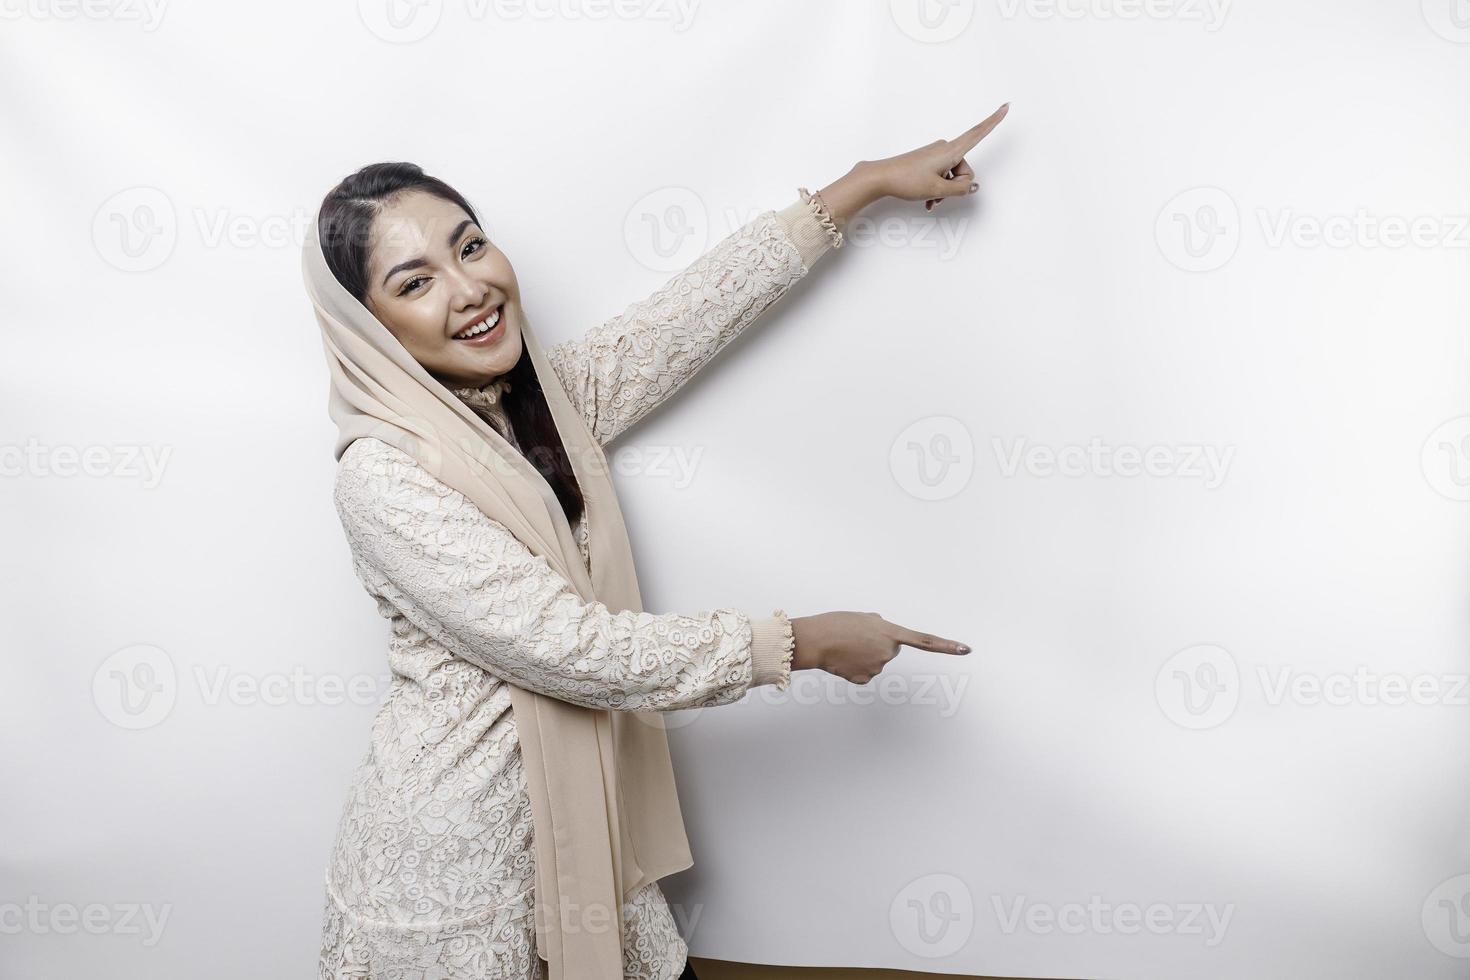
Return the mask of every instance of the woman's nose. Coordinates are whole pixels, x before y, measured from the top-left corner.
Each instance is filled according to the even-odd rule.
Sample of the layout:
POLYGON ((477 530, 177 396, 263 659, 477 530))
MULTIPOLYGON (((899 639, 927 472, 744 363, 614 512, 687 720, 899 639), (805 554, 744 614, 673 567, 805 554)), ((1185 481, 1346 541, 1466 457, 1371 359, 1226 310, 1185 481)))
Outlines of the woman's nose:
POLYGON ((455 297, 458 310, 467 310, 476 308, 482 305, 489 290, 489 286, 472 277, 459 275, 455 287, 455 297))

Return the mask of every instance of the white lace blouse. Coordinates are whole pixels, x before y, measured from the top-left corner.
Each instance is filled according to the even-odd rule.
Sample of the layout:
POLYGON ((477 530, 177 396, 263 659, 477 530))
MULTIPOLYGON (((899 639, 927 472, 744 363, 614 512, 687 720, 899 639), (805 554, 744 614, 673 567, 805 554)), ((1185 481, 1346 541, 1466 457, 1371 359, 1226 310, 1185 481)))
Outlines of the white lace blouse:
MULTIPOLYGON (((463 978, 542 978, 533 927, 533 825, 508 687, 501 678, 512 673, 540 693, 578 704, 609 709, 668 710, 733 703, 758 684, 787 685, 794 640, 784 615, 756 618, 729 607, 691 614, 613 613, 600 603, 584 603, 568 581, 459 493, 436 480, 411 457, 379 440, 363 437, 347 448, 338 465, 335 500, 357 576, 391 626, 388 656, 394 682, 373 723, 370 749, 354 774, 328 867, 319 977, 412 980, 463 978)), ((654 293, 582 337, 547 349, 548 360, 599 443, 607 445, 667 398, 799 280, 830 245, 812 209, 799 201, 781 211, 764 211, 654 293)), ((625 902, 624 975, 643 980, 673 980, 682 972, 688 950, 656 881, 625 902)), ((508 384, 499 379, 482 388, 454 392, 516 444, 500 399, 508 384)), ((584 563, 588 560, 585 514, 576 529, 584 563)))

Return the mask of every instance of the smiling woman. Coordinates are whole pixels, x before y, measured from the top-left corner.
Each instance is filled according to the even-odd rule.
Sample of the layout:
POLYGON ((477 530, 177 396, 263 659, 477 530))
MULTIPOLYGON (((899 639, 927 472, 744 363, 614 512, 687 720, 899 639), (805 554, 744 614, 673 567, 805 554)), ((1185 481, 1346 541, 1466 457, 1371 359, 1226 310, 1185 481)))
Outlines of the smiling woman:
POLYGON ((348 177, 325 197, 305 248, 303 266, 332 372, 330 412, 338 427, 335 500, 358 578, 391 626, 392 686, 374 722, 372 744, 353 780, 327 870, 320 978, 538 978, 589 980, 693 978, 687 949, 657 880, 691 865, 661 712, 734 703, 759 684, 785 688, 793 670, 817 668, 866 684, 906 645, 951 655, 970 652, 964 644, 897 626, 874 613, 839 611, 790 620, 781 609, 759 618, 730 607, 685 614, 644 612, 628 538, 602 449, 663 403, 842 242, 841 226, 859 209, 886 195, 917 201, 966 195, 976 187, 963 155, 1004 116, 1004 109, 958 139, 858 167, 819 192, 757 215, 649 297, 581 336, 543 351, 525 315, 514 270, 460 193, 408 163, 377 164, 348 177))
POLYGON ((494 396, 502 410, 488 418, 504 436, 515 432, 524 454, 555 493, 570 524, 576 524, 583 505, 582 495, 540 388, 540 382, 523 348, 520 323, 514 313, 520 302, 519 285, 510 261, 482 230, 475 209, 457 190, 408 162, 374 164, 353 174, 331 191, 323 202, 317 224, 327 265, 340 283, 379 320, 413 358, 446 387, 482 401, 494 396), (488 323, 492 329, 466 340, 459 335, 488 323))
POLYGON ((460 205, 423 191, 403 193, 382 208, 373 225, 369 248, 369 287, 367 305, 421 364, 446 382, 476 387, 509 370, 521 357, 521 339, 517 325, 501 326, 501 310, 518 293, 514 272, 505 255, 488 240, 475 219, 466 217, 460 205))

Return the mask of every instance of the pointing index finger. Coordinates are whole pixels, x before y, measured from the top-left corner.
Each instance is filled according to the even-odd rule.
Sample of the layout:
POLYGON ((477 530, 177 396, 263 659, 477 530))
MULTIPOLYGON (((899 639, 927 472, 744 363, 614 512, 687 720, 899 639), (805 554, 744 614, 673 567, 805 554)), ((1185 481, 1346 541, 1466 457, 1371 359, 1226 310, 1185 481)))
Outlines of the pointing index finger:
POLYGON ((925 650, 953 655, 963 655, 970 653, 970 647, 958 641, 938 637, 934 635, 909 629, 893 624, 894 638, 902 644, 925 650))
POLYGON ((968 130, 951 142, 951 147, 961 156, 967 153, 997 126, 1006 115, 1010 104, 1006 103, 984 120, 968 130))

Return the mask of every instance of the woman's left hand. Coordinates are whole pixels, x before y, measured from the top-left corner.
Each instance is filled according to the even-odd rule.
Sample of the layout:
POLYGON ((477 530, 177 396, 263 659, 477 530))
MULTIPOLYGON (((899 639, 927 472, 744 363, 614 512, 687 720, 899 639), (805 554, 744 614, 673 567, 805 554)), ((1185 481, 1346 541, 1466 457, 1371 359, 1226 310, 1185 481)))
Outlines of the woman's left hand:
POLYGON ((1007 102, 985 119, 954 140, 941 140, 901 155, 873 162, 877 175, 875 179, 886 195, 906 200, 926 200, 926 210, 932 210, 943 198, 973 193, 978 187, 973 169, 964 156, 998 125, 1009 110, 1007 102))
POLYGON ((943 198, 967 195, 977 189, 974 172, 965 156, 1006 117, 1009 106, 1007 102, 988 117, 953 140, 940 140, 897 156, 873 161, 861 161, 844 177, 821 190, 821 197, 827 204, 839 228, 864 207, 884 197, 926 202, 926 210, 932 210, 943 198))

